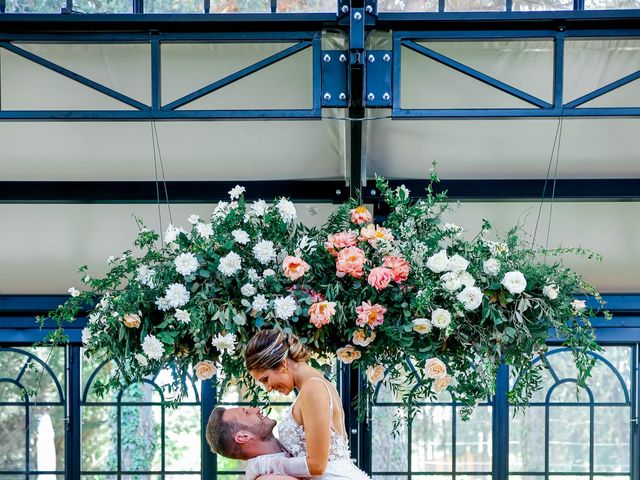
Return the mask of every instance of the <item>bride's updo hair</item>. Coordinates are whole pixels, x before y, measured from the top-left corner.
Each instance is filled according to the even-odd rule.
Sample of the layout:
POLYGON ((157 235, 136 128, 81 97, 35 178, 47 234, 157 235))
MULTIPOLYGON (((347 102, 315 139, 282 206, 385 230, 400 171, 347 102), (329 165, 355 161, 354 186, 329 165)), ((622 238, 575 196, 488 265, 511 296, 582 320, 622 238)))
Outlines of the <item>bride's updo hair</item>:
POLYGON ((311 353, 303 343, 294 335, 288 335, 282 331, 275 329, 258 331, 251 339, 247 345, 245 352, 245 364, 247 371, 262 371, 277 368, 284 360, 288 358, 296 362, 303 362, 307 360, 311 357, 311 353))

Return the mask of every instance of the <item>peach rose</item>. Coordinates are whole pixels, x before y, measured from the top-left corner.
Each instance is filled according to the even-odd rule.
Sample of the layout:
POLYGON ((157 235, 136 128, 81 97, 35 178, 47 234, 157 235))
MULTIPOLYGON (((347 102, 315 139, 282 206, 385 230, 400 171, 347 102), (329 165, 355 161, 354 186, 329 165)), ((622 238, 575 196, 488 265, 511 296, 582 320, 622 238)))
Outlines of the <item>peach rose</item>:
POLYGON ((203 360, 195 365, 194 368, 196 375, 199 380, 204 380, 212 378, 217 372, 217 370, 213 362, 207 360, 203 360))
POLYGON ((365 347, 372 343, 376 337, 376 333, 371 330, 366 331, 363 329, 358 329, 353 333, 352 338, 353 343, 358 346, 365 347))
POLYGON ((435 379, 434 386, 434 390, 438 393, 444 390, 450 385, 452 384, 452 377, 448 375, 445 375, 445 376, 438 378, 435 379))
POLYGON ((337 271, 336 275, 341 278, 348 274, 355 278, 361 278, 364 274, 363 267, 366 260, 364 252, 360 248, 354 247, 349 247, 340 251, 337 257, 336 266, 337 271))
POLYGON ((356 312, 358 315, 356 322, 358 326, 362 327, 366 325, 370 327, 372 330, 377 326, 382 324, 384 320, 384 313, 386 313, 386 308, 378 304, 372 305, 370 301, 366 301, 356 308, 356 312))
POLYGON ((393 241, 393 236, 390 230, 386 228, 371 224, 362 228, 360 234, 359 241, 367 241, 372 247, 376 248, 378 241, 382 240, 387 241, 393 241))
POLYGON ((374 267, 370 272, 368 278, 368 283, 379 291, 387 287, 392 279, 392 273, 391 269, 384 267, 374 267))
POLYGON ((129 328, 139 328, 141 321, 140 316, 137 314, 129 313, 124 316, 123 321, 124 325, 129 328))
POLYGON ((372 221, 372 216, 370 212, 366 208, 365 206, 361 205, 353 209, 350 210, 351 216, 351 221, 359 225, 372 221))
POLYGON ((335 308, 336 304, 335 302, 328 302, 324 301, 320 302, 314 303, 310 306, 309 311, 310 322, 318 328, 320 328, 324 325, 328 324, 333 316, 336 312, 335 308))
POLYGON ((426 361, 425 368, 425 373, 428 378, 434 379, 438 379, 443 377, 447 375, 446 365, 442 361, 437 358, 431 358, 426 361))
POLYGON ((284 275, 291 280, 294 281, 298 279, 304 275, 311 267, 305 261, 298 257, 292 256, 286 256, 283 261, 283 267, 284 275))
POLYGON ((352 345, 348 344, 345 347, 339 348, 336 352, 337 357, 345 364, 349 364, 361 357, 361 352, 357 351, 352 345))
POLYGON ((337 233, 328 235, 327 240, 325 243, 325 248, 329 251, 332 256, 337 256, 339 250, 349 247, 357 245, 357 235, 353 232, 339 232, 337 233))
POLYGON ((393 279, 396 283, 401 283, 407 280, 410 271, 410 267, 408 262, 404 258, 395 256, 388 256, 384 258, 382 266, 391 269, 392 273, 393 279))
POLYGON ((383 380, 384 376, 384 369, 382 365, 376 365, 374 366, 369 366, 366 371, 367 378, 372 385, 376 386, 379 382, 383 380))

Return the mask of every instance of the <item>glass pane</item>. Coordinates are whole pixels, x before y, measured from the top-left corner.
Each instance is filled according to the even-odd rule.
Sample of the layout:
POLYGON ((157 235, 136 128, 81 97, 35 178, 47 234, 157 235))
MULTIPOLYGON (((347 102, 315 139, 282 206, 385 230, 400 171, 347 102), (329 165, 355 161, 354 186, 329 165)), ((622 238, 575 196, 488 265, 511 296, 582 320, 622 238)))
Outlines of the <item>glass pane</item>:
POLYGON ((81 407, 81 416, 82 446, 81 450, 82 460, 81 469, 84 471, 90 471, 94 470, 103 471, 117 470, 117 445, 116 441, 117 435, 117 409, 114 407, 81 407))
POLYGON ((337 2, 334 0, 278 0, 277 9, 278 12, 295 13, 299 13, 303 12, 307 13, 318 12, 335 12, 337 7, 337 2))
POLYGON ((29 409, 31 426, 29 430, 30 444, 30 468, 39 471, 63 471, 65 463, 65 415, 64 406, 53 406, 49 407, 34 407, 29 409))
POLYGON ((640 9, 640 0, 585 0, 585 9, 640 9))
POLYGON ((161 451, 160 433, 161 417, 161 407, 155 406, 145 406, 137 407, 124 405, 121 409, 121 431, 120 435, 121 449, 121 461, 122 469, 126 471, 159 471, 161 467, 160 457, 161 451))
POLYGON ((26 426, 25 407, 4 406, 0 408, 0 436, 3 442, 3 451, 0 457, 0 470, 25 470, 26 466, 25 458, 26 444, 25 436, 26 426))
POLYGON ((204 4, 202 0, 144 0, 144 9, 145 13, 200 13, 204 12, 204 4))
POLYGON ((506 4, 505 0, 445 0, 445 11, 502 11, 506 10, 506 4))
MULTIPOLYGON (((373 475, 371 480, 408 480, 408 476, 391 476, 373 475)), ((432 478, 433 480, 433 477, 429 477, 432 478)), ((414 477, 416 477, 415 474, 414 477)))
POLYGON ((190 406, 185 406, 170 410, 166 410, 165 414, 166 418, 165 424, 166 444, 166 469, 172 471, 200 471, 201 463, 201 442, 200 407, 190 406))
POLYGON ((389 11, 425 12, 438 12, 438 0, 380 0, 378 3, 378 12, 389 11))
POLYGON ((133 4, 132 0, 73 0, 73 6, 74 10, 84 13, 131 13, 133 10, 133 4))
POLYGON ((630 407, 601 407, 595 409, 594 420, 595 426, 594 437, 594 471, 603 472, 630 472, 630 466, 631 411, 630 407))
POLYGON ((509 442, 509 470, 516 472, 544 472, 545 438, 544 421, 545 411, 544 407, 530 407, 519 412, 514 416, 514 409, 510 407, 509 442))
MULTIPOLYGON (((246 462, 244 461, 232 459, 227 458, 217 454, 217 472, 235 472, 239 471, 244 473, 245 469, 246 462)), ((234 478, 232 477, 222 476, 218 475, 220 479, 221 478, 234 478)), ((244 475, 242 475, 240 478, 244 479, 244 475)))
POLYGON ((397 472, 406 472, 408 469, 408 432, 406 426, 401 426, 399 430, 393 431, 394 415, 396 411, 396 407, 373 407, 372 414, 372 452, 376 452, 372 457, 372 471, 397 472))
POLYGON ((240 13, 263 12, 270 12, 270 0, 211 0, 210 7, 210 13, 240 13))
MULTIPOLYGON (((61 347, 48 348, 42 347, 40 348, 16 348, 0 351, 0 369, 3 377, 16 381, 21 385, 21 390, 26 391, 32 403, 53 402, 63 404, 64 400, 64 388, 65 350, 61 347)), ((3 382, 0 391, 0 401, 23 402, 22 394, 16 395, 15 387, 3 382)))
POLYGON ((6 13, 60 13, 62 7, 66 5, 66 2, 59 0, 8 0, 6 4, 6 13))
POLYGON ((100 364, 93 359, 87 359, 83 355, 82 366, 83 398, 86 398, 86 402, 107 402, 111 401, 111 395, 107 394, 107 396, 103 398, 98 396, 93 389, 95 382, 99 381, 103 383, 107 381, 115 367, 114 362, 109 362, 101 366, 100 364), (99 367, 99 370, 94 370, 99 367))
POLYGON ((492 468, 492 409, 489 407, 476 407, 471 418, 467 421, 463 421, 458 414, 456 424, 456 471, 463 472, 480 472, 485 471, 490 472, 492 468))
POLYGON ((447 472, 452 470, 452 407, 446 406, 430 406, 422 408, 414 419, 411 442, 412 456, 411 467, 412 471, 440 471, 447 472))
POLYGON ((573 10, 573 0, 513 0, 512 11, 536 11, 559 10, 573 10))
POLYGON ((597 352, 604 360, 600 360, 592 370, 591 376, 588 380, 588 384, 594 394, 596 402, 615 402, 628 403, 630 400, 632 351, 630 347, 606 347, 605 352, 597 352))
POLYGON ((559 407, 555 406, 549 409, 549 472, 589 472, 589 436, 590 424, 588 407, 559 407))

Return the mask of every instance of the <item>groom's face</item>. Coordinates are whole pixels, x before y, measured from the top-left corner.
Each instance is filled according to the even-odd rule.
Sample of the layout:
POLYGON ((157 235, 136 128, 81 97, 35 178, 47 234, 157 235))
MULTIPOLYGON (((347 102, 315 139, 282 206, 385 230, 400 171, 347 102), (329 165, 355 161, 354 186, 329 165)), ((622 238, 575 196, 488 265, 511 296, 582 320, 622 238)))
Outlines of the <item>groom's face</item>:
POLYGON ((222 418, 226 422, 234 422, 241 425, 246 430, 254 434, 258 439, 263 440, 271 436, 276 423, 276 421, 262 414, 258 408, 241 407, 227 408, 222 418))

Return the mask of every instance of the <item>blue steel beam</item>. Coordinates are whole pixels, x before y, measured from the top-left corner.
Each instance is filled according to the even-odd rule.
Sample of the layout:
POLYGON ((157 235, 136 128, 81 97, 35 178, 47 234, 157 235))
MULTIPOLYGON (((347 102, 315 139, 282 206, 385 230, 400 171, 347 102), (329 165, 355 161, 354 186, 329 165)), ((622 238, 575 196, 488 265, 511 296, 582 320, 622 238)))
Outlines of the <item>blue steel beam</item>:
POLYGON ((104 121, 148 121, 153 119, 158 120, 221 120, 244 119, 263 119, 290 120, 319 119, 321 115, 320 109, 313 109, 265 110, 181 110, 177 111, 165 110, 154 111, 150 110, 143 111, 111 110, 91 111, 73 110, 23 111, 0 111, 0 120, 35 120, 50 121, 54 120, 77 121, 99 120, 104 121))
POLYGON ((479 81, 502 91, 535 106, 542 108, 552 108, 552 105, 525 92, 461 63, 454 60, 433 50, 418 44, 410 40, 403 40, 402 45, 412 50, 436 61, 455 70, 479 81))
POLYGON ((640 107, 604 107, 600 108, 578 108, 572 109, 564 108, 542 109, 517 109, 507 108, 501 109, 497 108, 493 109, 425 109, 393 109, 393 119, 406 119, 437 118, 441 119, 452 118, 468 119, 487 118, 512 118, 535 117, 571 117, 576 118, 585 117, 636 117, 640 116, 640 107))
POLYGON ((134 99, 96 82, 36 55, 12 44, 8 42, 0 42, 1 47, 45 68, 49 69, 68 78, 130 106, 142 111, 150 110, 150 107, 134 99))
POLYGON ((312 45, 312 41, 304 41, 287 48, 256 63, 223 78, 172 102, 163 107, 163 110, 174 110, 237 81, 306 49, 312 45))

